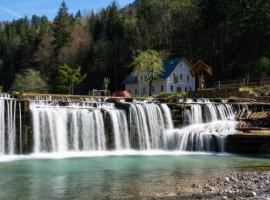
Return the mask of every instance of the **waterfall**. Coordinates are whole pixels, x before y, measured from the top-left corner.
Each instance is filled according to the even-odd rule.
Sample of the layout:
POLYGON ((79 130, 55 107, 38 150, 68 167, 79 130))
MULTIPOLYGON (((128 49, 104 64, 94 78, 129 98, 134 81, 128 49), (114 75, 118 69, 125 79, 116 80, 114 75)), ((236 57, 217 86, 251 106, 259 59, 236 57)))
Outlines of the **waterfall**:
POLYGON ((0 155, 6 154, 5 153, 5 100, 1 99, 0 100, 0 155))
MULTIPOLYGON (((182 120, 182 128, 175 128, 172 119, 170 108, 165 104, 142 101, 138 101, 131 103, 122 101, 118 103, 107 102, 101 99, 67 100, 58 101, 54 100, 51 98, 29 100, 29 106, 32 118, 32 122, 33 134, 27 145, 33 146, 33 153, 58 153, 90 151, 125 150, 170 150, 193 151, 224 151, 227 135, 235 133, 235 115, 232 106, 224 102, 212 102, 207 99, 198 99, 194 101, 191 99, 180 101, 188 108, 183 111, 181 110, 175 110, 176 115, 182 120)), ((24 151, 23 139, 25 138, 21 124, 26 120, 22 114, 21 110, 22 104, 8 95, 0 95, 0 155, 10 155, 18 153, 22 154, 24 151), (19 125, 16 129, 16 123, 19 125)))
POLYGON ((166 104, 162 104, 160 105, 162 110, 164 114, 165 126, 166 129, 173 129, 174 127, 172 119, 171 112, 169 108, 166 104))
POLYGON ((224 152, 224 140, 227 134, 231 134, 235 132, 234 125, 236 124, 232 121, 221 121, 218 120, 216 121, 200 124, 196 124, 192 125, 179 129, 169 130, 167 133, 167 138, 169 145, 169 149, 176 149, 184 151, 217 151, 224 152))
POLYGON ((223 152, 226 139, 226 135, 235 133, 235 123, 234 118, 235 118, 232 107, 231 105, 224 103, 215 103, 211 102, 207 99, 199 99, 195 102, 189 100, 190 105, 191 107, 190 111, 185 112, 184 117, 185 117, 184 121, 189 121, 189 125, 181 129, 170 130, 166 132, 169 149, 176 149, 188 151, 219 151, 223 152))
POLYGON ((16 120, 17 102, 16 100, 11 98, 8 94, 0 94, 0 155, 4 155, 6 154, 11 155, 16 153, 16 120))
POLYGON ((106 109, 111 119, 112 125, 113 126, 114 138, 115 150, 130 149, 130 145, 128 127, 126 114, 124 110, 110 109, 106 109))
POLYGON ((43 105, 32 103, 30 105, 30 109, 32 113, 33 122, 34 138, 34 153, 51 152, 83 151, 87 151, 92 150, 96 151, 101 150, 106 150, 106 142, 104 128, 104 123, 101 111, 84 108, 74 108, 55 106, 43 105))
POLYGON ((143 150, 158 149, 162 149, 166 148, 166 138, 164 134, 165 124, 168 129, 173 128, 171 116, 168 107, 164 104, 160 106, 156 104, 150 103, 135 103, 130 105, 130 122, 133 123, 133 126, 138 137, 139 149, 143 150), (162 113, 162 109, 165 114, 164 116, 162 113))

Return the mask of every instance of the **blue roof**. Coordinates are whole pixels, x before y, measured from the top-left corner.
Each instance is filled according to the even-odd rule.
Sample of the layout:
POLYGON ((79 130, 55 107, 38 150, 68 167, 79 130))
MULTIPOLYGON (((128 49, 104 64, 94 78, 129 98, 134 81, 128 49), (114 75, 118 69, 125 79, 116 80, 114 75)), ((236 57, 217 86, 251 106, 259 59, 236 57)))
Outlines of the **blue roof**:
MULTIPOLYGON (((161 72, 159 76, 161 78, 166 78, 170 76, 170 75, 178 64, 181 62, 182 58, 175 58, 173 59, 168 59, 163 63, 164 71, 161 72)), ((138 80, 137 76, 134 76, 132 73, 128 75, 122 83, 125 84, 132 83, 136 83, 138 80)))
POLYGON ((135 77, 132 73, 128 75, 122 83, 122 84, 135 83, 139 80, 138 79, 136 75, 135 77))

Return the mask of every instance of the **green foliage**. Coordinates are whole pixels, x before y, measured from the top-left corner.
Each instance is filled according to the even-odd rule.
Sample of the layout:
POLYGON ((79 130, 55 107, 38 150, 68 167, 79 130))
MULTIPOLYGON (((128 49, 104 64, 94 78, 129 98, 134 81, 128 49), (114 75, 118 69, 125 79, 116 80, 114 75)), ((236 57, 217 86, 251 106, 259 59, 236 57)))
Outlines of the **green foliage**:
POLYGON ((12 89, 14 91, 21 92, 40 93, 48 93, 48 87, 46 83, 41 77, 40 72, 32 69, 26 69, 16 74, 14 84, 13 82, 12 89))
POLYGON ((262 57, 256 61, 251 63, 246 66, 246 70, 251 76, 251 77, 255 78, 259 78, 265 76, 270 76, 270 62, 269 58, 263 57, 262 57))
POLYGON ((175 93, 163 93, 152 96, 155 98, 182 98, 187 97, 187 93, 183 92, 179 92, 175 93))
POLYGON ((65 65, 59 67, 58 80, 59 88, 61 92, 72 94, 74 93, 74 84, 79 84, 85 79, 86 75, 82 75, 81 72, 81 67, 79 66, 73 68, 65 64, 65 65))
POLYGON ((212 67, 214 72, 213 81, 244 78, 247 72, 251 77, 270 76, 267 58, 270 58, 270 4, 269 0, 243 1, 184 0, 183 0, 137 0, 132 4, 120 9, 115 2, 97 13, 92 12, 86 17, 78 11, 75 15, 69 13, 67 5, 63 1, 53 22, 49 21, 47 17, 33 15, 30 19, 26 17, 9 22, 0 22, 0 85, 3 85, 5 91, 10 90, 16 74, 32 66, 40 72, 42 77, 48 82, 50 92, 59 92, 57 76, 60 65, 67 64, 72 67, 80 65, 83 74, 88 75, 80 85, 80 92, 85 93, 94 88, 99 89, 103 87, 104 76, 111 79, 109 89, 116 91, 123 89, 122 80, 133 70, 129 67, 135 52, 144 52, 149 49, 153 49, 158 52, 164 51, 168 52, 170 57, 185 57, 193 63, 198 59, 202 59, 212 67))
POLYGON ((71 37, 71 30, 72 30, 71 18, 68 12, 68 8, 65 2, 63 1, 55 18, 53 24, 53 31, 55 47, 55 54, 58 55, 60 49, 67 43, 68 43, 71 37))
POLYGON ((164 69, 163 68, 163 61, 165 57, 165 53, 163 52, 158 52, 154 50, 148 50, 144 52, 141 52, 134 58, 133 62, 134 68, 133 73, 138 76, 142 73, 145 73, 147 80, 149 84, 149 94, 151 97, 151 89, 152 83, 164 69))
POLYGON ((250 89, 254 95, 255 94, 257 96, 269 96, 270 94, 270 86, 266 86, 268 85, 264 86, 258 86, 250 88, 250 89))

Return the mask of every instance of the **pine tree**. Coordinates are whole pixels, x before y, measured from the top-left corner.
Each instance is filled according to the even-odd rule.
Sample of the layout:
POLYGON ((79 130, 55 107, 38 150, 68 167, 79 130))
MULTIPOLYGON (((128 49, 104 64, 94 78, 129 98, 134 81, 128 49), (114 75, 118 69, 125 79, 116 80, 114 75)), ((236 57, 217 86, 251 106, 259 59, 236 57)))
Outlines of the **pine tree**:
POLYGON ((71 18, 68 12, 68 9, 66 3, 63 1, 55 18, 53 24, 53 30, 54 42, 55 46, 54 51, 55 55, 58 55, 59 51, 64 45, 70 41, 72 28, 71 25, 71 18))

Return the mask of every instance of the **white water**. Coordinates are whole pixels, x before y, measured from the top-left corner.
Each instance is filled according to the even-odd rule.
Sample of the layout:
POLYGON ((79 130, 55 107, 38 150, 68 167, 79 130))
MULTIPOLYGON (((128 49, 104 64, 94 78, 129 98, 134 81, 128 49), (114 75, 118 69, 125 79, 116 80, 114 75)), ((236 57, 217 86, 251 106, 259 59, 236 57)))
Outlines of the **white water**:
POLYGON ((225 137, 229 134, 235 133, 235 128, 234 130, 235 122, 233 121, 224 121, 216 120, 216 121, 200 124, 196 124, 185 127, 181 129, 175 129, 167 131, 167 138, 170 149, 177 149, 183 151, 216 151, 217 149, 221 152, 224 152, 224 143, 225 137))
MULTIPOLYGON (((117 109, 113 103, 88 101, 68 103, 64 106, 60 106, 58 102, 45 100, 44 101, 36 100, 30 101, 30 109, 32 114, 33 134, 33 153, 38 154, 45 154, 49 153, 58 154, 65 154, 69 152, 104 152, 109 150, 118 151, 128 151, 136 149, 143 152, 147 151, 166 150, 189 151, 224 151, 224 145, 226 141, 226 136, 235 132, 234 114, 231 105, 224 103, 214 103, 204 99, 200 99, 196 101, 189 100, 188 102, 191 106, 190 110, 185 110, 184 115, 184 121, 187 125, 180 129, 174 129, 171 113, 169 107, 165 104, 160 104, 141 102, 130 103, 129 110, 117 109)), ((21 126, 16 137, 16 106, 20 109, 21 105, 17 104, 15 100, 6 97, 0 99, 0 154, 13 154, 17 151, 21 153, 23 152, 22 140, 23 138, 21 126), (18 149, 16 149, 16 138, 18 139, 18 149)), ((19 111, 17 117, 21 124, 22 117, 19 111)))
POLYGON ((7 94, 0 94, 0 155, 4 155, 6 154, 11 155, 16 153, 16 107, 17 103, 16 100, 9 98, 11 97, 7 94))
POLYGON ((136 104, 131 104, 130 109, 130 123, 134 124, 131 127, 136 129, 134 133, 138 136, 139 149, 144 150, 158 149, 162 149, 166 148, 166 138, 164 133, 166 128, 170 129, 173 128, 173 125, 170 112, 168 107, 164 104, 161 105, 161 108, 159 105, 151 103, 134 103, 136 104), (163 109, 164 114, 165 115, 161 114, 163 109))
POLYGON ((128 128, 127 120, 125 111, 124 110, 110 109, 106 109, 106 110, 110 116, 110 117, 112 124, 114 134, 114 138, 115 150, 130 149, 130 144, 128 128))
POLYGON ((30 105, 30 109, 32 113, 33 120, 34 138, 34 153, 51 152, 83 151, 92 150, 106 150, 106 144, 103 118, 100 110, 91 110, 83 108, 74 108, 72 109, 59 107, 43 106, 34 103, 30 105))
POLYGON ((188 103, 190 103, 191 107, 190 111, 185 112, 184 118, 185 117, 184 121, 189 121, 189 125, 181 129, 177 129, 171 130, 166 132, 168 144, 168 149, 178 149, 184 151, 218 151, 223 152, 226 150, 224 148, 226 140, 227 135, 235 133, 235 118, 232 107, 228 104, 222 103, 215 103, 211 102, 207 99, 199 99, 195 102, 189 99, 188 103))

